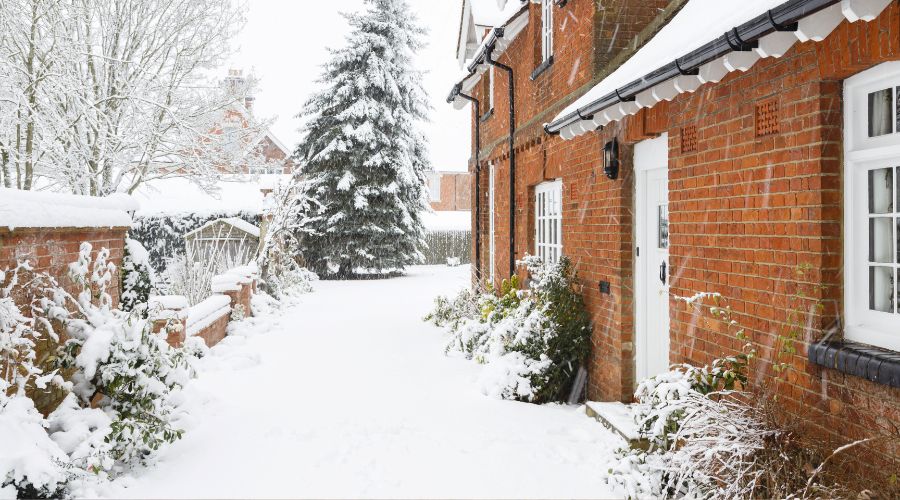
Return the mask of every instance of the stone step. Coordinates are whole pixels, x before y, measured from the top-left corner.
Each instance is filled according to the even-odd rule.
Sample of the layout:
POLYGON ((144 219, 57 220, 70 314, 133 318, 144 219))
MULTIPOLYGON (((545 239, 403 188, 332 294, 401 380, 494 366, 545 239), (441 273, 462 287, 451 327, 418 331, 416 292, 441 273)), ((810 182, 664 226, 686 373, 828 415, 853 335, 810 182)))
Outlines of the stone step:
POLYGON ((635 418, 633 406, 617 402, 589 402, 585 402, 585 413, 599 422, 606 427, 620 436, 627 441, 632 448, 646 450, 649 446, 649 442, 640 435, 639 428, 635 418))

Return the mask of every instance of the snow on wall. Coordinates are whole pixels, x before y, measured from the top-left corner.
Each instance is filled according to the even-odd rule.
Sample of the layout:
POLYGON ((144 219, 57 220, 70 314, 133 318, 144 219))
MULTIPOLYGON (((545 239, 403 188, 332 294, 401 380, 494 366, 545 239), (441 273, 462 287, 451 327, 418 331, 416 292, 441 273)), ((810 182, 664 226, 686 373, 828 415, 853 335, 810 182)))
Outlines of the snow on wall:
POLYGON ((7 228, 11 230, 18 228, 96 228, 127 227, 131 225, 131 217, 129 213, 139 210, 139 203, 133 198, 125 194, 114 194, 104 198, 45 192, 24 191, 0 187, 0 228, 7 228))
POLYGON ((186 326, 187 336, 191 336, 196 335, 216 321, 231 312, 231 298, 225 295, 214 295, 187 310, 186 326))

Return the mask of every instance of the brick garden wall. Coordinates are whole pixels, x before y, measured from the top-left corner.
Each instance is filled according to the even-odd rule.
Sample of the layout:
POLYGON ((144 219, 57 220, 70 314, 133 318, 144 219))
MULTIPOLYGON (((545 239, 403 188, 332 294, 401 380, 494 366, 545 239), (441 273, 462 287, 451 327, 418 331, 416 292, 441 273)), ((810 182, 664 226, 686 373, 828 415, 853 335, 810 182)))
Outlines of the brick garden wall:
MULTIPOLYGON (((127 228, 93 229, 65 228, 48 229, 44 228, 22 228, 11 231, 7 228, 0 228, 0 270, 13 269, 21 262, 28 261, 35 273, 46 273, 55 278, 63 288, 74 295, 81 291, 68 276, 68 265, 78 260, 81 242, 89 242, 93 245, 92 257, 95 258, 99 250, 104 247, 110 250, 110 262, 116 265, 117 271, 109 291, 115 305, 119 303, 119 281, 118 270, 121 266, 127 228)), ((63 391, 56 389, 39 390, 35 388, 29 388, 29 393, 39 410, 48 413, 56 407, 65 395, 63 391)), ((40 366, 51 356, 55 355, 58 343, 45 338, 36 345, 36 365, 40 366)), ((27 303, 32 297, 13 297, 20 304, 27 303)))

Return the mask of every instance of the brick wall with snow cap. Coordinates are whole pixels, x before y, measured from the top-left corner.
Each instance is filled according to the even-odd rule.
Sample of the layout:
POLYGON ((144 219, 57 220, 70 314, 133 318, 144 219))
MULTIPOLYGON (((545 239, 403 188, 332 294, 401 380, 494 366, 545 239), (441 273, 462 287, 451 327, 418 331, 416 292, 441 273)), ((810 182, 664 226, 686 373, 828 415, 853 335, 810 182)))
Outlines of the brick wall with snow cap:
MULTIPOLYGON (((113 285, 108 290, 114 306, 118 304, 120 296, 118 273, 122 263, 126 235, 131 223, 131 214, 140 207, 129 195, 117 194, 104 198, 17 190, 0 188, 0 287, 6 286, 13 273, 2 273, 27 263, 27 273, 48 273, 69 293, 77 294, 81 288, 69 278, 69 265, 78 260, 82 243, 88 243, 92 246, 91 255, 93 260, 103 248, 109 249, 109 261, 116 266, 116 273, 112 278, 113 285)), ((64 395, 60 390, 35 391, 30 395, 39 409, 46 410, 54 408, 64 395)), ((40 366, 56 352, 57 343, 43 338, 36 347, 36 365, 40 366)), ((32 297, 15 296, 15 291, 12 298, 20 305, 31 301, 32 297)))

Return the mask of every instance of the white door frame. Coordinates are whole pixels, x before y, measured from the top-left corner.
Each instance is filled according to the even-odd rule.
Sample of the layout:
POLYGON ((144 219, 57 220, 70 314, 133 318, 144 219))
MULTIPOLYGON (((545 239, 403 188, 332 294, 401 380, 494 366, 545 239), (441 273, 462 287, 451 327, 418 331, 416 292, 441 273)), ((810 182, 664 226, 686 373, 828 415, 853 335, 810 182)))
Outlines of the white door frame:
MULTIPOLYGON (((645 262, 650 256, 653 242, 647 241, 647 229, 644 225, 648 219, 647 172, 663 168, 668 169, 668 134, 663 134, 658 138, 642 141, 636 144, 634 150, 635 194, 635 215, 634 219, 635 253, 634 265, 635 325, 634 345, 635 373, 635 383, 652 374, 648 373, 648 357, 645 348, 649 334, 648 329, 649 315, 655 313, 648 310, 647 297, 648 280, 659 279, 655 276, 649 276, 645 262)), ((669 336, 665 336, 666 345, 665 350, 669 351, 669 336)), ((668 317, 665 322, 668 326, 668 317)))

